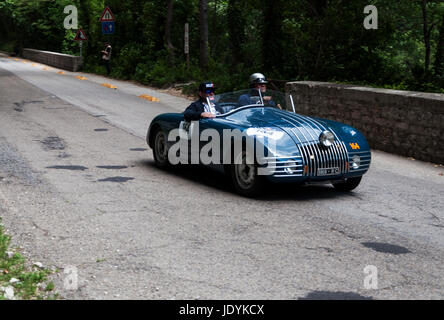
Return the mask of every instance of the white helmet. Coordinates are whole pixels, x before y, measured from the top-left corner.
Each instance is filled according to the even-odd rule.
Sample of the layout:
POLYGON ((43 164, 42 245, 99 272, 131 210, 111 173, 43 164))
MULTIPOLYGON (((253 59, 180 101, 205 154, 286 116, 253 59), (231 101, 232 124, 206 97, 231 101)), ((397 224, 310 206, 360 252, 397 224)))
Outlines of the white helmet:
POLYGON ((250 86, 251 86, 258 83, 267 84, 268 82, 263 74, 259 73, 255 73, 250 76, 249 81, 250 86))

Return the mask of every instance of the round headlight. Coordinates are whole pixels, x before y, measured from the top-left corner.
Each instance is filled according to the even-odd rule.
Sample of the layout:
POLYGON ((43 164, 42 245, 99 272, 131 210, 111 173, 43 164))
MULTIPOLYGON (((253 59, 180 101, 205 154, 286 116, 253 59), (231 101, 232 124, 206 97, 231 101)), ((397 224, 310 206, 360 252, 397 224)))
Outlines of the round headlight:
POLYGON ((357 155, 355 155, 354 157, 353 155, 352 162, 352 168, 354 169, 358 169, 360 167, 361 161, 361 157, 357 155))
POLYGON ((326 147, 330 147, 334 142, 334 135, 332 132, 328 131, 323 131, 325 132, 322 132, 319 138, 321 144, 326 147))
POLYGON ((283 170, 288 174, 292 174, 296 172, 297 167, 297 163, 295 162, 291 162, 287 163, 287 165, 288 167, 283 170))

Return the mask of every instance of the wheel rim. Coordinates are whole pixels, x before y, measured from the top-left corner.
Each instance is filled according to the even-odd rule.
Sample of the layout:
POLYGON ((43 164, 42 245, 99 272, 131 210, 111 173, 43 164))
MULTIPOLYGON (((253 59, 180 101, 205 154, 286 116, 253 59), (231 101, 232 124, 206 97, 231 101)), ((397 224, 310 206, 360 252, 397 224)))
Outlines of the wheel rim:
POLYGON ((167 158, 166 149, 167 151, 165 137, 163 133, 164 132, 159 132, 156 136, 155 143, 156 159, 160 162, 165 162, 167 158))
MULTIPOLYGON (((242 163, 240 164, 235 164, 235 177, 238 184, 238 185, 244 189, 249 189, 253 184, 255 180, 255 168, 254 164, 247 164, 246 161, 246 156, 247 155, 243 154, 238 156, 238 160, 241 156, 242 158, 242 163)), ((238 162, 237 160, 236 163, 238 162)))

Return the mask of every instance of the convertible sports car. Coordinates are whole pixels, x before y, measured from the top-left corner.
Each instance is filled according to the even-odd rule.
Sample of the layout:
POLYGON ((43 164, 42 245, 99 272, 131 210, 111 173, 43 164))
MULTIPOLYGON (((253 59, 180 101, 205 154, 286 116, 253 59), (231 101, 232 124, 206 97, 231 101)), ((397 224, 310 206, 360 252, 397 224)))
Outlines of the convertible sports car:
POLYGON ((260 91, 252 89, 226 93, 215 96, 213 101, 221 114, 215 118, 189 122, 185 121, 183 113, 173 113, 161 114, 154 118, 149 127, 146 139, 148 144, 153 150, 155 162, 159 168, 179 163, 200 163, 223 171, 229 175, 237 192, 246 196, 254 196, 262 191, 267 182, 277 183, 286 182, 305 184, 331 183, 338 191, 351 191, 358 186, 363 175, 368 171, 371 160, 370 148, 364 136, 357 130, 347 125, 329 120, 304 116, 296 114, 292 96, 270 90, 263 97, 260 91), (248 153, 248 141, 254 141, 254 156, 248 153), (238 101, 245 101, 245 96, 250 100, 250 104, 242 105, 238 101), (207 154, 206 159, 201 158, 202 154, 207 154), (197 143, 192 139, 197 136, 197 143), (241 148, 234 147, 240 143, 241 148), (238 134, 227 135, 227 132, 238 134))

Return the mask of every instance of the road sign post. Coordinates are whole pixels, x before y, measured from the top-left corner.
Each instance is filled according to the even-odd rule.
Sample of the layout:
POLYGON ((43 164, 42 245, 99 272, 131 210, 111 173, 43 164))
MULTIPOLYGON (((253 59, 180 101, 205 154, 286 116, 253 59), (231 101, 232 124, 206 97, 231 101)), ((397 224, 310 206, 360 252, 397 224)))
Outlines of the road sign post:
POLYGON ((82 29, 79 29, 76 34, 74 39, 75 41, 79 41, 80 53, 80 57, 82 57, 82 55, 83 41, 87 41, 88 39, 85 33, 82 29))
POLYGON ((187 68, 189 68, 189 25, 187 22, 185 25, 184 43, 184 52, 186 55, 187 64, 187 68))

